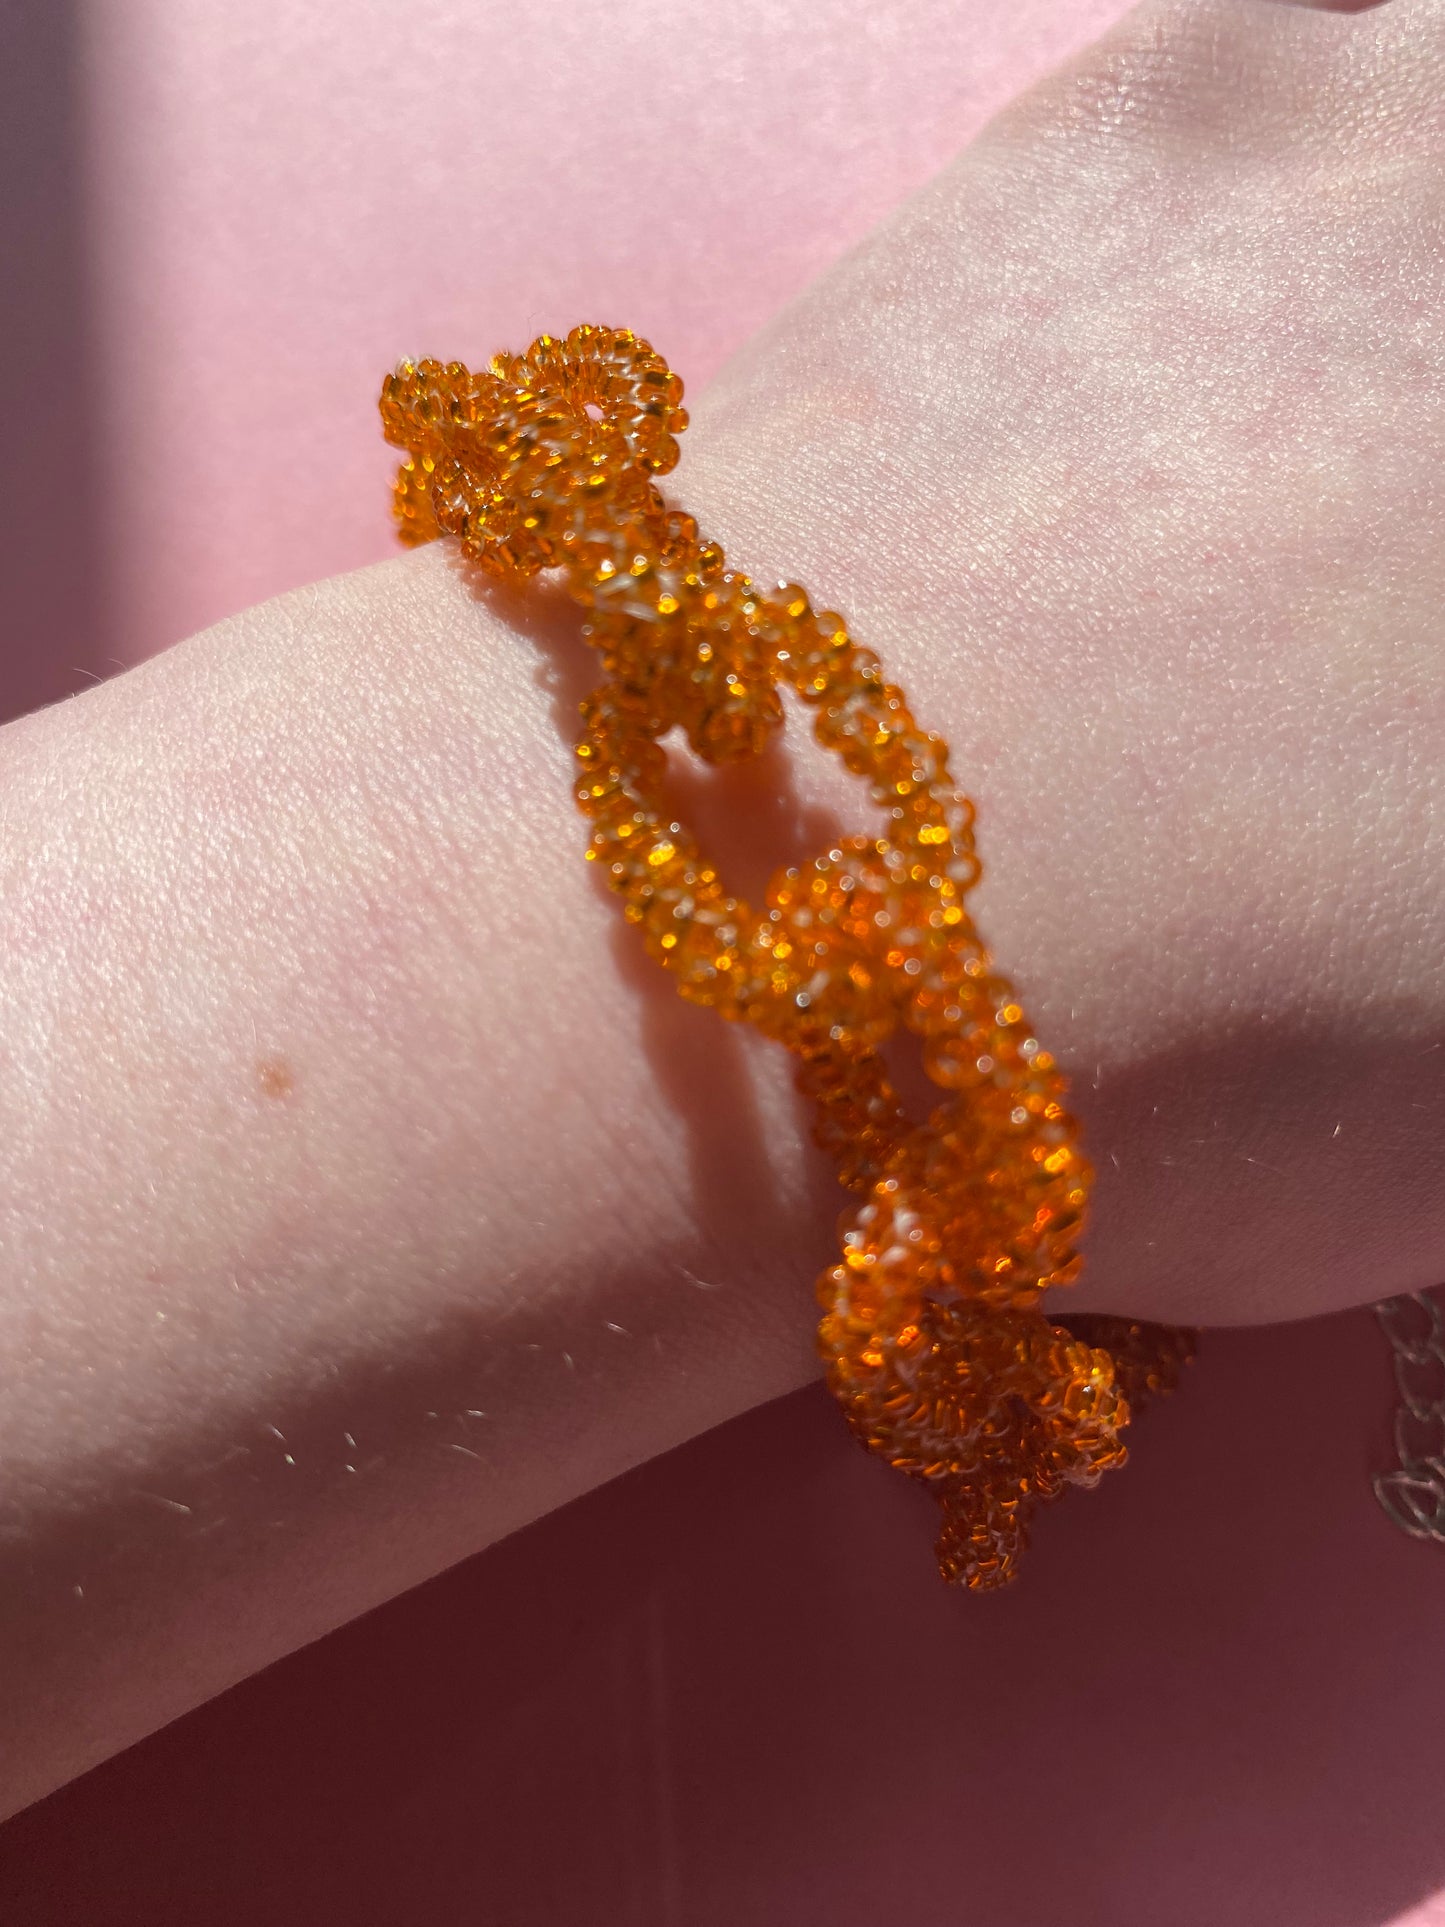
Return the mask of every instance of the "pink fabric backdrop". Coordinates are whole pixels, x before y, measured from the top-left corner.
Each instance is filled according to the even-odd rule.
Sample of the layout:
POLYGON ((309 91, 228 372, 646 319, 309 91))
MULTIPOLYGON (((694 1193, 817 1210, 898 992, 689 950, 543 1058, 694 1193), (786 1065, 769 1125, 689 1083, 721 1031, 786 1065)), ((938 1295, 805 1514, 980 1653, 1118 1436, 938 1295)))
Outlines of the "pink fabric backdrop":
MULTIPOLYGON (((509 1927, 864 1927, 1160 1927, 1377 1927, 1445 1922, 1444 1561, 1384 1524, 1366 1478, 1390 1459, 1388 1362, 1366 1313, 1301 1328, 1215 1338, 1185 1398, 1157 1415, 1128 1478, 1050 1518, 1024 1586, 1002 1600, 958 1600, 933 1581, 916 1500, 848 1447, 820 1393, 786 1400, 647 1467, 213 1703, 0 1831, 0 1914, 10 1925, 478 1921, 509 1927)), ((939 0, 736 0, 731 8, 577 0, 567 9, 335 0, 52 0, 0 19, 0 310, 17 382, 5 498, 10 580, 0 639, 0 711, 49 699, 262 596, 386 553, 385 461, 372 416, 378 373, 402 351, 479 352, 587 314, 648 330, 695 380, 967 138, 993 108, 1120 12, 1117 0, 1017 0, 1006 10, 939 0)))

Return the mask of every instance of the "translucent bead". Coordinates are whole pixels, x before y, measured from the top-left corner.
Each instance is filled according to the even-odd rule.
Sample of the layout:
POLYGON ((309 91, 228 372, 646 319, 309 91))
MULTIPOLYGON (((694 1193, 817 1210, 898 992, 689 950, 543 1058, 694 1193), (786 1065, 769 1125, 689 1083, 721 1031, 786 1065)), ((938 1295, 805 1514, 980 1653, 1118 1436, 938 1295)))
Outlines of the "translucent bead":
POLYGON ((514 585, 553 569, 587 615, 584 636, 599 658, 604 681, 583 706, 575 798, 589 825, 588 853, 682 996, 756 1028, 797 1056, 799 1086, 815 1107, 814 1135, 856 1202, 843 1221, 840 1258, 818 1280, 820 1356, 848 1424, 864 1446, 935 1493, 943 1512, 937 1555, 945 1579, 982 1590, 1012 1578, 1037 1504, 1122 1463, 1128 1407, 1171 1387, 1191 1352, 1188 1336, 1115 1319, 1046 1320, 1039 1301, 1074 1278, 1091 1172, 1063 1103, 1064 1081, 970 920, 965 899, 979 877, 972 802, 954 786, 944 740, 921 729, 876 656, 794 582, 760 590, 656 486, 678 461, 684 385, 648 342, 624 329, 582 324, 472 372, 460 362, 404 361, 381 385, 382 432, 403 454, 392 501, 400 539, 414 546, 449 534, 487 576, 514 585), (809 704, 816 736, 859 780, 882 820, 882 834, 850 837, 774 878, 758 909, 734 897, 665 804, 663 737, 676 728, 707 762, 754 759, 783 723, 782 687, 809 704), (906 1115, 879 1049, 903 1025, 941 1099, 926 1121, 906 1115))

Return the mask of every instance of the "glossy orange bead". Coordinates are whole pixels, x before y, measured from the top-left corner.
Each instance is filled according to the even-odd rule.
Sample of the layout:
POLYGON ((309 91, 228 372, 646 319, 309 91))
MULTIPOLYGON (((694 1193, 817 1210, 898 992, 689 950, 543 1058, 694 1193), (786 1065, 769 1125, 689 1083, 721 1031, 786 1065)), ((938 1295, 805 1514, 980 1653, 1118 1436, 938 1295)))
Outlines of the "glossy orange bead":
POLYGON ((458 362, 404 362, 382 385, 383 432, 404 454, 393 496, 399 535, 411 545, 449 534, 485 573, 514 584, 555 569, 583 610, 604 681, 583 706, 576 799, 590 826, 589 851, 652 955, 688 999, 755 1026, 798 1057, 800 1087, 816 1106, 816 1135, 855 1201, 843 1224, 841 1256, 818 1279, 819 1345, 830 1384, 857 1438, 936 1495, 943 1510, 937 1558, 946 1579, 980 1590, 1012 1578, 1035 1504, 1122 1463, 1130 1402, 1170 1387, 1189 1354, 1188 1336, 1116 1319, 1052 1324, 1039 1307, 1044 1293, 1073 1281, 1090 1175, 1060 1076, 1009 981, 995 970, 965 904, 979 873, 972 802, 954 787, 944 740, 923 730, 873 654, 797 583, 760 589, 661 496, 654 479, 674 468, 686 419, 682 383, 650 345, 626 330, 584 325, 473 372, 458 362), (861 781, 885 825, 776 876, 757 908, 734 896, 663 802, 664 738, 675 727, 713 764, 754 758, 783 723, 782 689, 803 699, 818 739, 861 781), (925 1120, 906 1116, 879 1051, 900 1026, 916 1034, 940 1102, 925 1120))

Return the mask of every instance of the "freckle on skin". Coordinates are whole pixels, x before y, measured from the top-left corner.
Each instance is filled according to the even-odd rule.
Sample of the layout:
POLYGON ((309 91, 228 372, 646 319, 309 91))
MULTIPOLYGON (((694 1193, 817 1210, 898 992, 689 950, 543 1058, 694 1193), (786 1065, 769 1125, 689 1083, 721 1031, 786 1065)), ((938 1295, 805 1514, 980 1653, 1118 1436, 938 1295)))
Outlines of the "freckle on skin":
POLYGON ((278 1057, 260 1060, 257 1065, 257 1077, 261 1090, 265 1096, 274 1100, 280 1100, 291 1094, 295 1087, 294 1073, 285 1059, 278 1057))

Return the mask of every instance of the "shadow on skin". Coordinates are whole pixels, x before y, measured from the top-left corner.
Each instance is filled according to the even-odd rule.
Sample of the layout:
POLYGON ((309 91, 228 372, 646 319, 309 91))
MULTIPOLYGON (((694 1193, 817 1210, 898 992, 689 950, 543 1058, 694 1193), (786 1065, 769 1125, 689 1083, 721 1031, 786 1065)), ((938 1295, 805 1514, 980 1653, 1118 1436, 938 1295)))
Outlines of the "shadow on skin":
POLYGON ((945 1927, 1380 1927, 1445 1884, 1445 1790, 1437 1769, 1445 1680, 1438 1662, 1445 1560, 1391 1528, 1373 1503, 1367 1474, 1391 1461, 1389 1362, 1367 1312, 1290 1327, 1216 1335, 1182 1396, 1147 1417, 1128 1471, 1049 1510, 1019 1586, 983 1600, 947 1592, 932 1574, 928 1501, 846 1444, 821 1390, 778 1401, 640 1469, 254 1679, 67 1789, 0 1831, 0 1904, 11 1927, 195 1927, 320 1927, 472 1918, 514 1927, 814 1927, 909 1921, 945 1927))
MULTIPOLYGON (((612 949, 619 975, 636 997, 648 1066, 686 1135, 689 1177, 697 1221, 725 1267, 736 1228, 739 1196, 748 1196, 750 1213, 770 1199, 774 1218, 789 1206, 779 1199, 737 1027, 681 999, 663 970, 650 958, 596 865, 587 866, 594 886, 613 920, 612 949)), ((666 743, 671 753, 668 800, 737 893, 758 905, 776 868, 809 862, 845 832, 837 816, 799 798, 793 761, 775 737, 763 755, 741 766, 711 770, 689 752, 676 731, 666 743)), ((599 661, 581 638, 582 613, 555 582, 544 577, 521 595, 497 589, 448 544, 449 560, 470 594, 497 607, 506 626, 529 639, 537 654, 536 679, 549 698, 558 735, 571 746, 579 736, 578 707, 600 680, 599 661)), ((812 1208, 821 1226, 839 1214, 846 1200, 821 1154, 813 1163, 812 1208)), ((812 1107, 797 1097, 798 1134, 807 1140, 812 1107)), ((579 814, 577 848, 562 860, 583 861, 587 831, 579 814)), ((827 1246, 820 1243, 819 1266, 826 1262, 827 1246)), ((810 1294, 803 1301, 812 1317, 810 1294)))

